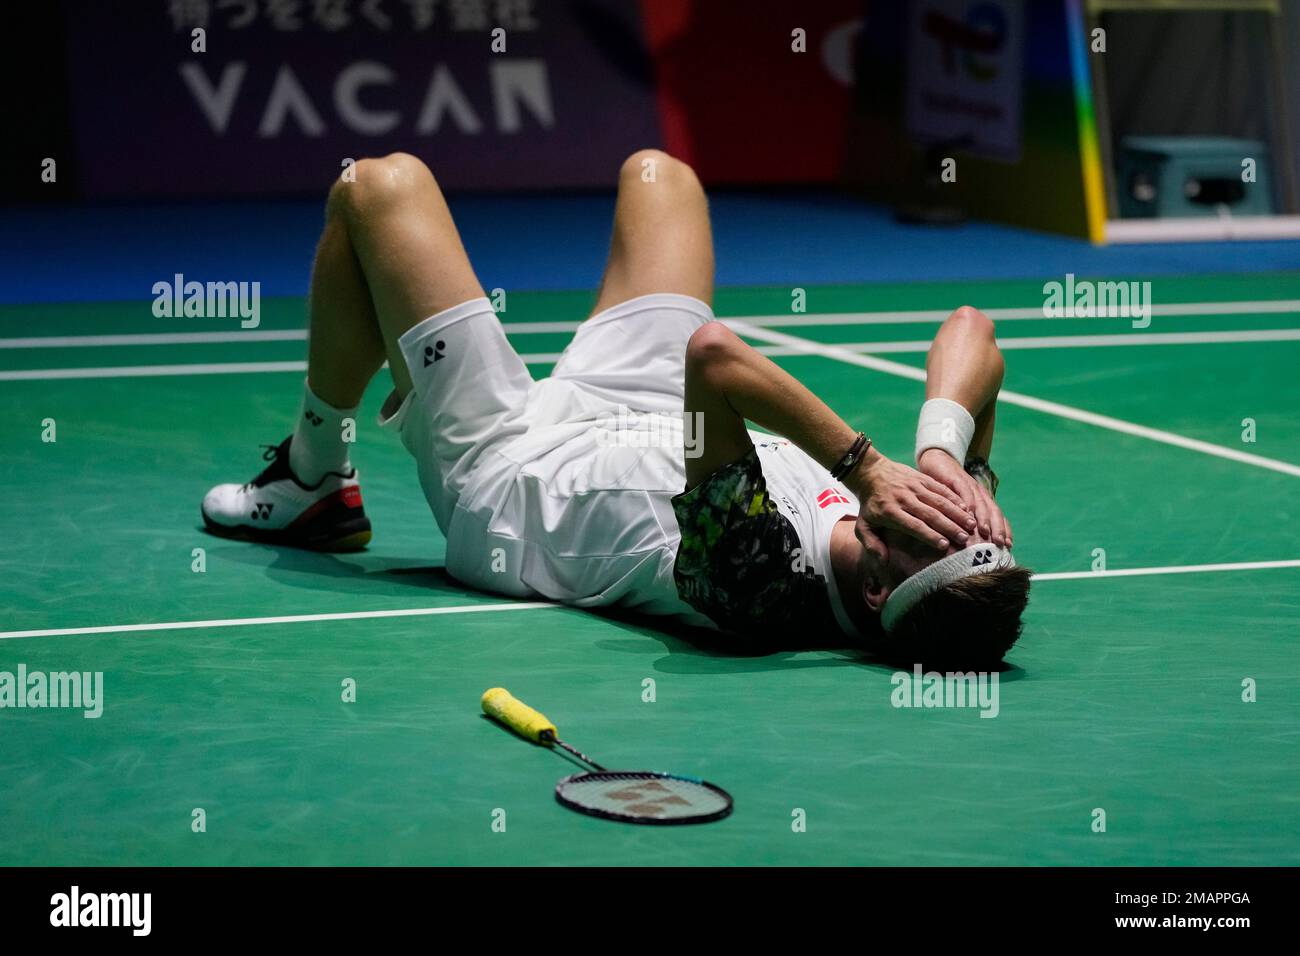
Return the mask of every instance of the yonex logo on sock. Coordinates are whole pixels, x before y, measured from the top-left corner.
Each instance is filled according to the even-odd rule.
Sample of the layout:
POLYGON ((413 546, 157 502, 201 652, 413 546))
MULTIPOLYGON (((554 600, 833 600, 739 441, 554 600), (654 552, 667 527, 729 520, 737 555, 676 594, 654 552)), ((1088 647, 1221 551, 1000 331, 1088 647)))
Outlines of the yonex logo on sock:
POLYGON ((982 566, 990 563, 993 559, 991 550, 987 549, 978 549, 973 556, 972 567, 982 566))
POLYGON ((424 350, 424 366, 427 367, 433 363, 444 358, 445 342, 439 339, 433 346, 426 346, 424 350))
POLYGON ((323 418, 310 409, 305 409, 305 418, 314 426, 318 426, 323 422, 323 418))

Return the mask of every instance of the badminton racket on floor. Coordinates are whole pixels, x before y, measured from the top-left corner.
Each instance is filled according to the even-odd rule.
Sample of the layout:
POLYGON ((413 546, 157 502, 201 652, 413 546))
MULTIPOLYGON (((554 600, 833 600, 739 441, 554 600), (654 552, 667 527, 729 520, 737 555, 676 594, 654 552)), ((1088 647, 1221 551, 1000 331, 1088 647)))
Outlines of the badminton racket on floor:
POLYGON ((563 778, 557 783, 555 792, 558 803, 579 812, 606 819, 633 823, 666 825, 710 822, 724 818, 732 812, 733 800, 725 790, 700 779, 674 774, 649 771, 609 771, 559 738, 555 725, 542 714, 513 697, 504 688, 493 688, 482 694, 481 705, 484 713, 526 739, 541 746, 561 748, 592 770, 563 778))

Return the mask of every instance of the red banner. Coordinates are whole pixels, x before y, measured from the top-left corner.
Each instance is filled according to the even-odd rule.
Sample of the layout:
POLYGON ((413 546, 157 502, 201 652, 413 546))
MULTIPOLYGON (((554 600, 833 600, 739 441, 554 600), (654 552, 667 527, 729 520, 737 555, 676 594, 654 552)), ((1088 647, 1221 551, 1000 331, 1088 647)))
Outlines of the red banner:
POLYGON ((816 3, 793 4, 785 0, 750 0, 742 5, 701 0, 642 0, 645 32, 655 66, 660 122, 668 151, 693 164, 704 181, 712 183, 817 182, 838 180, 844 162, 846 129, 853 98, 854 55, 866 5, 864 0, 820 0, 816 3))

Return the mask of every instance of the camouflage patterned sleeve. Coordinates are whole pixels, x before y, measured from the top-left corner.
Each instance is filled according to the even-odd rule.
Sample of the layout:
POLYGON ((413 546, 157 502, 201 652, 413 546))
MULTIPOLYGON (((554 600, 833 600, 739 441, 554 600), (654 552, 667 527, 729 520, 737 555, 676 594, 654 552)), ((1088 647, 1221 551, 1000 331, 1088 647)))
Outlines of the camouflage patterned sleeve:
POLYGON ((797 621, 800 630, 833 622, 824 579, 816 575, 802 558, 801 545, 794 528, 770 499, 756 450, 751 450, 746 456, 722 468, 694 488, 672 499, 682 538, 673 570, 680 598, 725 630, 745 634, 776 635, 789 630, 790 622, 797 621))

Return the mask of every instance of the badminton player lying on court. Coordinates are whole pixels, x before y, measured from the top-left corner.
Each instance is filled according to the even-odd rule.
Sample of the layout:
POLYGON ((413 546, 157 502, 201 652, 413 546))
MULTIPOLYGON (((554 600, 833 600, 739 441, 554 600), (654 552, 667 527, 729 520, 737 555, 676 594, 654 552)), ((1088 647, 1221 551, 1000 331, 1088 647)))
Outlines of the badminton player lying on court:
POLYGON ((511 346, 470 265, 435 177, 417 158, 402 154, 362 161, 331 190, 311 283, 308 370, 303 407, 292 435, 266 453, 269 466, 249 483, 217 485, 202 501, 203 521, 216 534, 322 550, 363 548, 372 535, 342 429, 386 357, 395 387, 380 416, 415 458, 423 491, 446 540, 446 571, 465 585, 521 598, 538 596, 582 607, 618 607, 718 628, 739 648, 850 643, 898 660, 952 668, 995 664, 1019 635, 1030 575, 1011 560, 1011 527, 994 501, 997 481, 987 464, 1003 367, 990 321, 975 309, 959 308, 943 323, 930 350, 916 448, 918 470, 887 458, 790 375, 746 344, 712 316, 713 253, 706 198, 691 168, 661 152, 639 151, 621 170, 610 255, 592 316, 582 324, 548 378, 535 381, 511 346), (652 441, 685 411, 703 424, 688 458, 682 442, 652 441))

